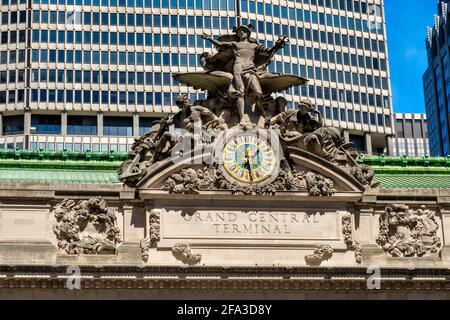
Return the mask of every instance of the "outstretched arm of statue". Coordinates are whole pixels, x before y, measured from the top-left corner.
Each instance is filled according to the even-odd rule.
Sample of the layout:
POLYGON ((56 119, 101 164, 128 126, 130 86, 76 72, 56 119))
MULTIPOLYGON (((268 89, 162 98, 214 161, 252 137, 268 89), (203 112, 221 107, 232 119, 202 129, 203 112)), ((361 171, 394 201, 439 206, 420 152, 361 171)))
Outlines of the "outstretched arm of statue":
POLYGON ((222 42, 215 40, 212 36, 208 35, 205 33, 204 32, 201 36, 202 39, 207 40, 214 44, 216 46, 220 48, 228 48, 232 47, 232 44, 228 42, 222 42))
POLYGON ((278 40, 276 41, 274 46, 270 49, 269 48, 269 52, 275 54, 276 52, 277 51, 284 48, 287 43, 289 43, 289 40, 287 36, 279 36, 278 40))
POLYGON ((283 113, 279 114, 273 117, 266 119, 267 125, 271 126, 276 124, 282 122, 283 118, 283 113))

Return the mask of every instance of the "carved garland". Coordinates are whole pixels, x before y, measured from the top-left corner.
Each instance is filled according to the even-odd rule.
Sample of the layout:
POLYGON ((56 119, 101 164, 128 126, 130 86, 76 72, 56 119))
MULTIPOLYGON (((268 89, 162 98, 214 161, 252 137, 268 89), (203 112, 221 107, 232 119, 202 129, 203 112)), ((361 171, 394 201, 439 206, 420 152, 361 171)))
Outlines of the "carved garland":
POLYGON ((58 241, 58 248, 62 249, 68 254, 89 254, 116 253, 118 246, 121 242, 120 231, 116 224, 116 217, 114 212, 101 197, 76 202, 73 200, 65 199, 55 207, 52 213, 55 217, 57 222, 53 227, 53 231, 58 241))
POLYGON ((150 249, 157 247, 157 244, 160 240, 160 217, 163 209, 154 209, 150 211, 149 220, 149 229, 148 236, 144 239, 141 242, 142 259, 147 262, 149 258, 149 253, 150 249))
POLYGON ((162 189, 175 194, 197 194, 202 190, 230 190, 233 194, 254 195, 274 195, 279 191, 307 191, 310 196, 323 196, 327 197, 331 196, 336 192, 333 181, 318 174, 311 172, 306 173, 291 168, 287 161, 283 161, 281 165, 281 169, 276 180, 269 184, 256 186, 245 186, 230 182, 224 177, 222 172, 216 168, 206 168, 195 170, 191 168, 187 169, 183 169, 180 173, 172 174, 165 182, 162 189))
POLYGON ((439 224, 436 220, 435 211, 428 210, 424 207, 414 210, 405 205, 394 204, 386 207, 384 212, 380 218, 380 230, 379 235, 376 241, 384 250, 394 257, 422 257, 433 253, 437 253, 442 245, 441 239, 438 235, 439 224))
POLYGON ((356 263, 361 265, 362 261, 361 244, 353 238, 353 236, 352 217, 350 213, 346 213, 342 218, 343 233, 344 235, 344 241, 347 246, 348 250, 350 250, 354 251, 356 263))

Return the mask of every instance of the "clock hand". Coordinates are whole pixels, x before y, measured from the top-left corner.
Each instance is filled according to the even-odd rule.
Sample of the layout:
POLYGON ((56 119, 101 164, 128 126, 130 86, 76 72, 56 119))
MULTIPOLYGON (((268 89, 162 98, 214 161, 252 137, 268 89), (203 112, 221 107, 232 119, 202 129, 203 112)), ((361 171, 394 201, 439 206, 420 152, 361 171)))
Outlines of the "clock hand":
POLYGON ((249 158, 249 154, 247 148, 245 151, 245 163, 247 170, 248 168, 250 180, 253 181, 252 169, 251 158, 250 156, 249 158))

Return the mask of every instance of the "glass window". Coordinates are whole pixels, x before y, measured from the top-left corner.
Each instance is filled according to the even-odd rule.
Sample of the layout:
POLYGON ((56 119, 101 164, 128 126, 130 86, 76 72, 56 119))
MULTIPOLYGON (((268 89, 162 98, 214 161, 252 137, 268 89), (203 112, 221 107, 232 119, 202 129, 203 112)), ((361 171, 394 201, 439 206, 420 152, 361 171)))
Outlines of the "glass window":
POLYGON ((24 131, 24 116, 22 115, 19 115, 15 116, 4 116, 3 119, 3 134, 5 135, 18 134, 22 134, 24 131))
POLYGON ((67 133, 70 135, 97 135, 97 117, 93 116, 68 116, 67 123, 68 127, 67 128, 67 133))
POLYGON ((104 135, 109 136, 132 136, 133 134, 133 121, 132 117, 104 117, 104 135))
POLYGON ((38 134, 61 134, 61 116, 59 115, 32 115, 31 120, 31 127, 33 127, 37 130, 35 132, 38 134))
POLYGON ((154 118, 148 118, 140 117, 139 122, 139 135, 142 136, 146 133, 149 132, 150 129, 154 123, 156 119, 154 118))

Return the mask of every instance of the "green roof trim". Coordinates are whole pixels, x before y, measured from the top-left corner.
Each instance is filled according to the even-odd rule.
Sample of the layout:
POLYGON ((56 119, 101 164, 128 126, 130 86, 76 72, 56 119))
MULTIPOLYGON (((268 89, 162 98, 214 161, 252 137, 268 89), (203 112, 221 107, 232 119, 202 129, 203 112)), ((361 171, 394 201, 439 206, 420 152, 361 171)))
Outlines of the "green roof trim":
POLYGON ((450 156, 444 157, 431 157, 427 156, 421 157, 409 157, 405 156, 397 157, 391 157, 382 155, 380 156, 364 156, 364 155, 360 157, 359 162, 363 164, 366 164, 372 167, 424 167, 428 168, 437 167, 443 167, 450 168, 450 156))
POLYGON ((446 175, 431 175, 403 174, 401 175, 397 174, 393 175, 385 174, 375 174, 375 180, 380 182, 380 188, 383 189, 450 189, 450 176, 446 175))
MULTIPOLYGON (((128 154, 121 152, 71 152, 65 151, 57 152, 18 150, 0 150, 0 182, 11 182, 53 184, 115 184, 119 183, 117 172, 121 162, 128 159, 128 154)), ((419 158, 375 156, 362 156, 359 162, 368 165, 375 170, 375 180, 380 182, 380 189, 412 189, 443 188, 450 189, 450 157, 440 158, 423 157, 419 158)))
POLYGON ((1 159, 0 157, 0 169, 23 169, 52 170, 57 170, 61 171, 66 170, 73 170, 96 171, 115 171, 119 168, 121 161, 113 161, 109 162, 103 161, 80 161, 68 160, 64 161, 60 160, 21 160, 1 159))
POLYGON ((62 150, 64 151, 45 151, 41 149, 37 151, 27 150, 22 150, 19 148, 14 149, 0 149, 0 159, 29 160, 58 160, 65 161, 69 160, 76 161, 107 161, 112 162, 117 161, 121 162, 128 159, 128 152, 116 152, 112 151, 106 152, 98 152, 85 151, 83 152, 62 150))
POLYGON ((16 169, 2 169, 0 171, 0 182, 15 182, 26 183, 49 184, 115 184, 119 182, 117 175, 115 171, 93 171, 71 170, 49 170, 27 169, 18 170, 16 169))

